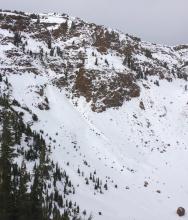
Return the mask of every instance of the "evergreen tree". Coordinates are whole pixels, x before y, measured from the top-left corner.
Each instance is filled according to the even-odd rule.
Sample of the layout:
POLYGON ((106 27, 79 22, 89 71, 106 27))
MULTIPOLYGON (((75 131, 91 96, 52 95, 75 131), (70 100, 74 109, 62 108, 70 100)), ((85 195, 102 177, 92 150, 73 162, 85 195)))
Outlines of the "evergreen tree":
POLYGON ((31 189, 31 204, 32 218, 36 220, 41 220, 42 218, 42 190, 40 174, 38 166, 35 171, 34 177, 34 181, 31 189))
POLYGON ((19 45, 22 41, 21 40, 21 36, 19 32, 15 32, 14 37, 14 45, 18 47, 19 45))
POLYGON ((31 204, 30 200, 29 195, 27 192, 28 175, 26 169, 26 165, 24 161, 22 161, 20 173, 19 191, 18 192, 18 206, 19 220, 21 220, 30 219, 30 218, 32 215, 31 208, 31 204))
POLYGON ((11 115, 8 111, 7 113, 4 109, 2 120, 3 118, 2 127, 1 146, 0 150, 1 170, 1 174, 0 195, 0 219, 9 220, 7 219, 14 218, 15 213, 14 212, 14 201, 12 193, 12 189, 13 187, 11 179, 11 164, 13 156, 13 152, 12 145, 13 144, 11 128, 11 115))

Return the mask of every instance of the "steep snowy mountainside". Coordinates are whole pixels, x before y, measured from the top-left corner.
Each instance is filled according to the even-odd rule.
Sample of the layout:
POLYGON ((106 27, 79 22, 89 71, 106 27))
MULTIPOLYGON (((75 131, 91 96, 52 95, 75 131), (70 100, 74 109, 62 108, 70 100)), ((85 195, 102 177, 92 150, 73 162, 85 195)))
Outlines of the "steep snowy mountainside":
MULTIPOLYGON (((0 86, 1 94, 9 94, 11 100, 15 100, 19 103, 18 107, 12 101, 12 108, 18 112, 23 112, 24 121, 29 124, 34 131, 43 131, 43 137, 47 144, 51 145, 51 157, 61 168, 66 170, 75 188, 75 194, 68 197, 78 203, 82 210, 86 209, 87 214, 92 213, 94 219, 109 220, 155 220, 178 219, 176 209, 181 205, 188 211, 188 193, 187 189, 188 181, 187 175, 188 165, 187 159, 188 151, 188 104, 187 75, 188 49, 187 45, 173 47, 158 45, 142 41, 138 38, 107 28, 84 22, 80 19, 53 13, 40 15, 16 12, 9 12, 1 11, 0 16, 0 72, 2 79, 0 86), (38 121, 33 121, 33 114, 37 115, 38 121)), ((58 184, 59 191, 63 192, 62 185, 58 184)))
POLYGON ((138 38, 124 34, 114 30, 93 24, 87 23, 79 19, 70 17, 66 15, 54 14, 40 14, 40 15, 20 13, 11 13, 1 12, 1 19, 0 23, 1 31, 1 47, 4 52, 1 56, 2 64, 1 70, 7 70, 10 68, 17 72, 25 72, 29 71, 38 74, 54 74, 54 83, 67 91, 67 95, 74 97, 84 96, 91 104, 93 111, 101 112, 110 107, 115 107, 122 106, 124 101, 139 96, 140 92, 140 88, 137 84, 138 79, 147 79, 148 76, 157 76, 161 79, 171 80, 175 78, 182 78, 187 79, 187 75, 182 69, 187 63, 187 58, 186 51, 176 47, 176 48, 143 42, 138 38))

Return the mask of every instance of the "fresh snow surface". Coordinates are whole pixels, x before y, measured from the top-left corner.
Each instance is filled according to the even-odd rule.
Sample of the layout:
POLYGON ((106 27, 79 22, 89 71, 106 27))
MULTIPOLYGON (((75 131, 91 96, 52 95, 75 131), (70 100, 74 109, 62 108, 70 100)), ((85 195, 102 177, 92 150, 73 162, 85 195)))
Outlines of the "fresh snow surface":
MULTIPOLYGON (((176 212, 177 207, 182 206, 188 211, 188 192, 187 188, 188 184, 187 172, 188 168, 188 135, 188 94, 185 90, 186 81, 180 80, 176 80, 170 83, 165 80, 160 81, 160 88, 152 83, 157 79, 151 78, 147 82, 150 89, 146 89, 140 84, 142 89, 140 97, 125 103, 121 108, 115 109, 110 109, 102 113, 95 113, 90 110, 90 106, 83 98, 77 99, 78 104, 76 108, 66 96, 65 92, 58 89, 51 84, 51 80, 49 76, 36 76, 26 73, 22 75, 10 75, 9 80, 13 88, 13 95, 21 104, 29 107, 39 118, 39 122, 33 124, 33 129, 38 130, 43 130, 47 143, 50 137, 57 140, 52 147, 52 154, 53 160, 58 162, 62 168, 66 169, 73 183, 76 187, 76 193, 73 197, 80 205, 81 209, 86 209, 88 213, 92 212, 94 219, 109 220, 165 220, 169 219, 174 220, 178 219, 176 212), (78 175, 77 171, 78 167, 83 171, 85 176, 89 176, 90 172, 96 171, 97 175, 104 183, 108 179, 108 191, 103 190, 104 194, 95 193, 92 184, 86 185, 83 177, 78 175), (47 83, 44 96, 48 97, 50 110, 45 111, 38 110, 37 105, 41 102, 41 98, 36 92, 38 87, 47 83), (140 101, 143 101, 146 110, 141 110, 139 106, 140 101), (83 160, 86 160, 91 167, 84 165, 83 160), (144 187, 144 181, 148 181, 148 186, 144 187), (75 152, 74 144, 79 149, 75 152), (97 213, 102 211, 102 216, 97 213)), ((27 122, 31 120, 31 116, 25 113, 25 119, 27 122)))

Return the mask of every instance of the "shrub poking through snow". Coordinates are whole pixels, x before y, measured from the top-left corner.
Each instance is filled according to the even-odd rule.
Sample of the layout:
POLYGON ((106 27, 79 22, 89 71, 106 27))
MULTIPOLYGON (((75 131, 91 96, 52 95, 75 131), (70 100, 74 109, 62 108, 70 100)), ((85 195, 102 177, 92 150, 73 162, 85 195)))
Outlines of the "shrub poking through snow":
POLYGON ((183 207, 179 207, 177 210, 177 214, 181 217, 185 215, 185 209, 183 207))

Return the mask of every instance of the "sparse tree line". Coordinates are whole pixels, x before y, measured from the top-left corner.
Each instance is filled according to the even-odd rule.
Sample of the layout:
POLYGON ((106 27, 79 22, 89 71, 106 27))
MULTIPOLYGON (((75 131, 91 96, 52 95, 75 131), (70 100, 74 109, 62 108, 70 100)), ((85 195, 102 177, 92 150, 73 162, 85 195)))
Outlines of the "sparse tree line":
POLYGON ((27 40, 23 40, 23 38, 20 32, 16 32, 14 33, 13 42, 16 47, 20 47, 22 50, 22 52, 30 56, 35 59, 38 58, 42 60, 45 58, 46 58, 47 60, 48 56, 54 57, 52 56, 58 56, 62 58, 63 58, 63 52, 59 46, 56 46, 52 47, 52 40, 50 35, 49 34, 49 38, 46 44, 47 44, 47 48, 49 49, 49 52, 44 52, 44 49, 41 47, 38 52, 34 52, 31 50, 26 50, 26 48, 28 44, 27 40))

